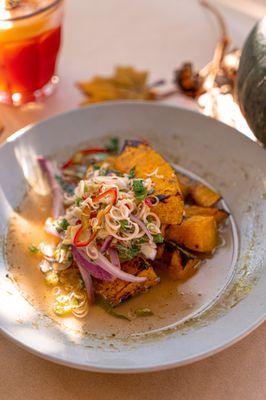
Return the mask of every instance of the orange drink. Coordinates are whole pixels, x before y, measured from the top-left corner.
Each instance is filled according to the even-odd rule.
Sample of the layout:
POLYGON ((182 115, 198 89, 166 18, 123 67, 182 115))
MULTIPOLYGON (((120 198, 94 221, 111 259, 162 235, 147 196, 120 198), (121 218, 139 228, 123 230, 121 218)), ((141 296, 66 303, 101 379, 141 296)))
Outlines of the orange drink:
POLYGON ((56 80, 54 76, 58 52, 60 47, 61 35, 61 27, 63 11, 63 0, 16 0, 0 1, 0 102, 17 105, 32 101, 38 100, 52 92, 56 80))

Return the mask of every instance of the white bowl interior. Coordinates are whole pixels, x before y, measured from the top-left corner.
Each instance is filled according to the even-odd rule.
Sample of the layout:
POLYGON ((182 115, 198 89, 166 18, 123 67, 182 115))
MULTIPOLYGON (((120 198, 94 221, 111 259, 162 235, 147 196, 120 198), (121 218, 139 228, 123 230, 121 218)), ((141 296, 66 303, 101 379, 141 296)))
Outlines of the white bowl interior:
POLYGON ((12 136, 6 145, 0 149, 1 168, 0 173, 0 239, 1 243, 0 258, 0 322, 3 332, 30 350, 54 361, 86 369, 103 371, 124 372, 152 370, 190 362, 225 347, 244 335, 265 318, 265 290, 266 278, 263 269, 265 261, 266 207, 266 166, 264 150, 227 126, 195 113, 176 108, 148 103, 110 103, 67 113, 50 119, 12 136), (34 155, 41 154, 48 156, 56 155, 59 160, 64 159, 83 143, 98 142, 107 135, 116 135, 129 138, 145 137, 171 161, 195 173, 222 192, 236 222, 240 243, 238 259, 234 266, 234 250, 231 242, 233 225, 228 232, 229 251, 221 252, 203 268, 198 276, 184 287, 192 291, 199 290, 203 286, 201 292, 208 293, 202 309, 209 308, 202 312, 200 308, 176 328, 170 328, 163 334, 152 334, 147 337, 136 337, 132 340, 124 340, 86 336, 56 324, 29 304, 13 282, 6 276, 8 268, 4 255, 4 240, 6 235, 8 219, 23 197, 29 185, 34 184, 38 178, 34 165, 34 155))

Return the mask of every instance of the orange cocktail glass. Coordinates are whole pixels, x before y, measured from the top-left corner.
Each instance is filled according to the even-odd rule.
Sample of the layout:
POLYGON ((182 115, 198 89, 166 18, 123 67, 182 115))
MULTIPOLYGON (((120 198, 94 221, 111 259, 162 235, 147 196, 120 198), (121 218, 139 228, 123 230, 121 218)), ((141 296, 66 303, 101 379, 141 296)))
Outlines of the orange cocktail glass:
POLYGON ((45 96, 51 94, 57 81, 55 75, 56 62, 61 40, 61 28, 63 13, 63 0, 12 0, 6 1, 0 0, 0 102, 9 104, 20 105, 32 101, 40 100, 45 96))

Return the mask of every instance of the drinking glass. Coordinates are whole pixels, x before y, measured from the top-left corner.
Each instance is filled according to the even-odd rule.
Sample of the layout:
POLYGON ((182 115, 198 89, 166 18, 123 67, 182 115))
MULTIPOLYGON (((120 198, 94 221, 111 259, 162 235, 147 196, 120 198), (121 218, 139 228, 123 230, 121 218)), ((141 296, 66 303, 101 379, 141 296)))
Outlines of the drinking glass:
POLYGON ((52 93, 58 79, 55 75, 56 63, 61 41, 61 29, 63 14, 63 0, 0 0, 0 102, 9 104, 18 105, 33 101, 37 101, 52 93))

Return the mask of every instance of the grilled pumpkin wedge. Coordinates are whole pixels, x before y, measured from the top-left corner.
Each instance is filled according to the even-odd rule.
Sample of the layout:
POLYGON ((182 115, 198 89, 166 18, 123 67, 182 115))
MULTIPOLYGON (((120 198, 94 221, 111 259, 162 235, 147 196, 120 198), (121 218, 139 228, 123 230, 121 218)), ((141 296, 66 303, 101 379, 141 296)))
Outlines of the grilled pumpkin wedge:
POLYGON ((177 176, 171 165, 160 155, 146 144, 139 141, 127 141, 122 152, 114 161, 114 169, 124 173, 128 173, 134 168, 136 178, 145 179, 149 176, 154 183, 155 195, 162 195, 165 200, 153 208, 153 209, 160 219, 162 224, 177 224, 181 223, 183 216, 184 204, 180 184, 177 176))

